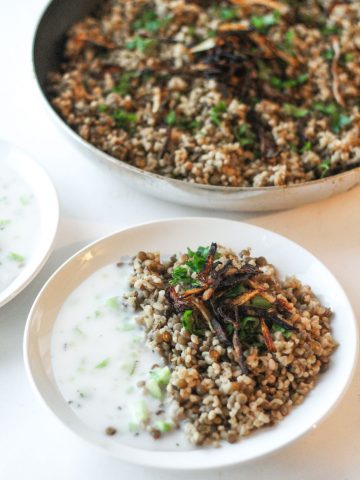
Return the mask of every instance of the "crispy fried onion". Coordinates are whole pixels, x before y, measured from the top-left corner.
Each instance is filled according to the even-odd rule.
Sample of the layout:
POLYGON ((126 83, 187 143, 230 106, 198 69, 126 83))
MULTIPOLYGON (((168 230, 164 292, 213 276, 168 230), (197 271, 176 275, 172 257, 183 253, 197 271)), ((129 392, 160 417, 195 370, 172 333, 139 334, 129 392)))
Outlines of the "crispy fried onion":
POLYGON ((185 310, 191 310, 197 325, 202 325, 202 330, 207 329, 213 333, 224 347, 232 347, 233 357, 240 367, 245 375, 248 371, 243 352, 252 345, 253 340, 257 338, 269 352, 274 353, 276 348, 271 331, 274 325, 282 331, 293 331, 297 329, 287 320, 291 319, 294 307, 284 296, 279 293, 271 280, 256 266, 248 262, 239 267, 230 259, 223 263, 216 261, 217 245, 212 243, 208 253, 204 267, 197 275, 196 281, 202 284, 184 291, 174 286, 169 286, 164 293, 172 311, 182 315, 185 310), (253 326, 250 333, 246 324, 250 322, 253 326))

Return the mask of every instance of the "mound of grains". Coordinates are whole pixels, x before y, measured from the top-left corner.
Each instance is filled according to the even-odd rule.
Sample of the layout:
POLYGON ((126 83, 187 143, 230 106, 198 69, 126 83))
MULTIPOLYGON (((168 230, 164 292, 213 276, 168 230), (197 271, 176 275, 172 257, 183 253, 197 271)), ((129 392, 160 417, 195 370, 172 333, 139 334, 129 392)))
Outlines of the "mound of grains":
POLYGON ((223 440, 233 443, 260 427, 272 425, 290 413, 293 407, 301 403, 308 392, 314 387, 319 374, 327 368, 331 354, 337 345, 330 332, 330 310, 321 305, 309 286, 302 285, 296 278, 279 279, 273 266, 262 257, 252 259, 249 250, 242 251, 239 256, 224 247, 218 247, 215 270, 220 271, 230 259, 233 265, 240 269, 245 264, 259 268, 261 281, 266 288, 270 286, 275 300, 288 307, 287 322, 294 328, 291 332, 278 328, 270 332, 275 351, 269 352, 260 333, 252 344, 243 346, 243 357, 246 369, 239 366, 232 345, 226 345, 208 328, 203 328, 201 332, 194 333, 184 319, 184 313, 175 313, 167 299, 166 291, 170 283, 180 297, 186 289, 180 284, 175 285, 177 276, 173 272, 181 272, 181 265, 194 280, 195 274, 189 271, 189 255, 174 256, 168 262, 161 262, 159 253, 140 252, 133 261, 134 273, 130 280, 132 291, 127 297, 127 301, 139 312, 138 321, 145 329, 148 346, 160 355, 171 370, 170 382, 167 387, 167 396, 176 403, 173 420, 176 425, 184 420, 186 436, 193 445, 218 445, 223 440))
POLYGON ((47 90, 53 106, 70 126, 87 141, 118 159, 141 169, 176 179, 208 185, 256 187, 302 183, 352 169, 360 165, 360 4, 358 0, 339 2, 327 0, 282 1, 276 0, 189 1, 181 0, 110 0, 102 2, 99 10, 76 24, 68 31, 60 71, 49 73, 47 90))

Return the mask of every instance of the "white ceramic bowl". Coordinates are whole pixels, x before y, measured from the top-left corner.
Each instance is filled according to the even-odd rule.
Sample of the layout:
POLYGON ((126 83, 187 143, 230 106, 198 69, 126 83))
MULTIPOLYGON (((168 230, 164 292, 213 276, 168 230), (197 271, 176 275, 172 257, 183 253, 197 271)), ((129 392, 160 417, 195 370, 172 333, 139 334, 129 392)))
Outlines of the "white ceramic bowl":
MULTIPOLYGON (((0 307, 16 296, 20 291, 24 289, 39 272, 51 253, 57 230, 59 218, 59 207, 57 195, 54 187, 50 179, 41 167, 27 154, 12 144, 0 140, 0 166, 8 167, 10 169, 27 184, 34 196, 39 210, 40 222, 40 228, 39 232, 30 231, 26 234, 30 237, 36 234, 38 237, 36 244, 25 266, 20 273, 4 290, 0 291, 0 307)), ((0 233, 0 248, 1 246, 1 231, 0 233)))
POLYGON ((298 438, 320 422, 337 403, 350 382, 357 354, 357 331, 356 322, 349 302, 341 286, 324 265, 302 247, 283 237, 255 226, 226 220, 203 218, 183 218, 149 223, 126 229, 99 240, 83 249, 71 258, 53 274, 36 299, 28 318, 24 340, 24 353, 26 368, 30 381, 44 403, 62 423, 82 438, 120 459, 141 465, 180 470, 222 467, 247 461, 275 451, 298 438), (63 398, 54 380, 50 357, 50 346, 52 330, 58 311, 70 293, 90 275, 103 266, 115 262, 123 255, 135 254, 139 250, 157 250, 166 254, 185 250, 187 246, 195 247, 202 244, 209 244, 212 240, 238 250, 251 245, 254 255, 263 255, 277 267, 281 276, 295 274, 303 282, 311 285, 323 304, 330 306, 334 313, 332 324, 334 335, 339 344, 331 359, 330 367, 320 378, 319 382, 306 398, 303 404, 293 410, 290 415, 277 425, 255 433, 233 445, 226 444, 216 449, 196 449, 182 452, 168 451, 164 452, 144 450, 127 446, 117 442, 100 432, 96 432, 80 421, 63 398))
POLYGON ((57 69, 62 60, 59 54, 64 34, 72 24, 93 11, 99 0, 52 0, 47 6, 40 19, 34 36, 33 59, 35 78, 43 99, 53 119, 66 137, 82 150, 89 159, 101 162, 118 175, 118 179, 134 186, 138 189, 164 200, 191 206, 220 210, 247 211, 267 211, 294 207, 326 198, 350 189, 360 182, 360 167, 347 172, 307 183, 289 186, 251 188, 253 187, 224 187, 201 185, 168 178, 136 168, 103 152, 84 140, 67 125, 53 108, 50 103, 46 93, 46 80, 48 72, 57 69))

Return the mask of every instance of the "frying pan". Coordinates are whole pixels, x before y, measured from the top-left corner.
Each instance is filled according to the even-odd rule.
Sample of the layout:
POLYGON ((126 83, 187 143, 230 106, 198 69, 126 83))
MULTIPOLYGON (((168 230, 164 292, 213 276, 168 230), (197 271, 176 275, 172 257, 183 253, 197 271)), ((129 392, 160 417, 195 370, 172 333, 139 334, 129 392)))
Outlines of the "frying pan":
POLYGON ((33 64, 36 80, 45 104, 54 120, 62 131, 67 139, 73 141, 87 156, 91 160, 101 162, 109 168, 117 173, 120 181, 124 181, 141 190, 164 200, 191 206, 203 207, 215 210, 252 211, 265 211, 290 208, 329 197, 341 192, 347 191, 360 182, 360 167, 329 177, 301 184, 286 186, 262 187, 226 187, 195 184, 165 177, 142 170, 117 159, 98 149, 83 139, 69 127, 51 105, 45 89, 47 73, 58 69, 60 62, 65 33, 71 25, 94 11, 100 0, 54 0, 49 3, 41 17, 35 32, 33 46, 33 64))

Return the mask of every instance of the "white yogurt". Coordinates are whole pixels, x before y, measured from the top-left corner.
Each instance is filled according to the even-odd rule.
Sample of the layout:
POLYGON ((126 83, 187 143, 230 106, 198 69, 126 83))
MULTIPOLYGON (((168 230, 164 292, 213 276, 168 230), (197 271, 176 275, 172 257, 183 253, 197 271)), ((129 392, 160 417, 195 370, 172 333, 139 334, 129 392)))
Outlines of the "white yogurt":
POLYGON ((58 386, 63 396, 80 419, 94 430, 104 433, 109 426, 115 428, 117 433, 111 437, 115 441, 145 449, 182 450, 191 448, 180 430, 164 434, 160 439, 156 440, 140 425, 136 413, 143 400, 151 413, 149 425, 154 425, 157 421, 169 421, 172 406, 143 393, 137 382, 149 379, 149 372, 154 364, 163 365, 162 360, 145 345, 143 330, 135 323, 135 315, 126 306, 122 300, 124 292, 129 291, 128 280, 133 268, 128 265, 119 266, 109 265, 96 272, 87 279, 69 296, 59 312, 53 331, 51 350, 53 373, 58 386))
POLYGON ((14 171, 2 165, 0 176, 0 292, 9 286, 21 273, 28 262, 35 248, 38 237, 40 225, 40 216, 38 206, 34 194, 22 178, 14 171))

